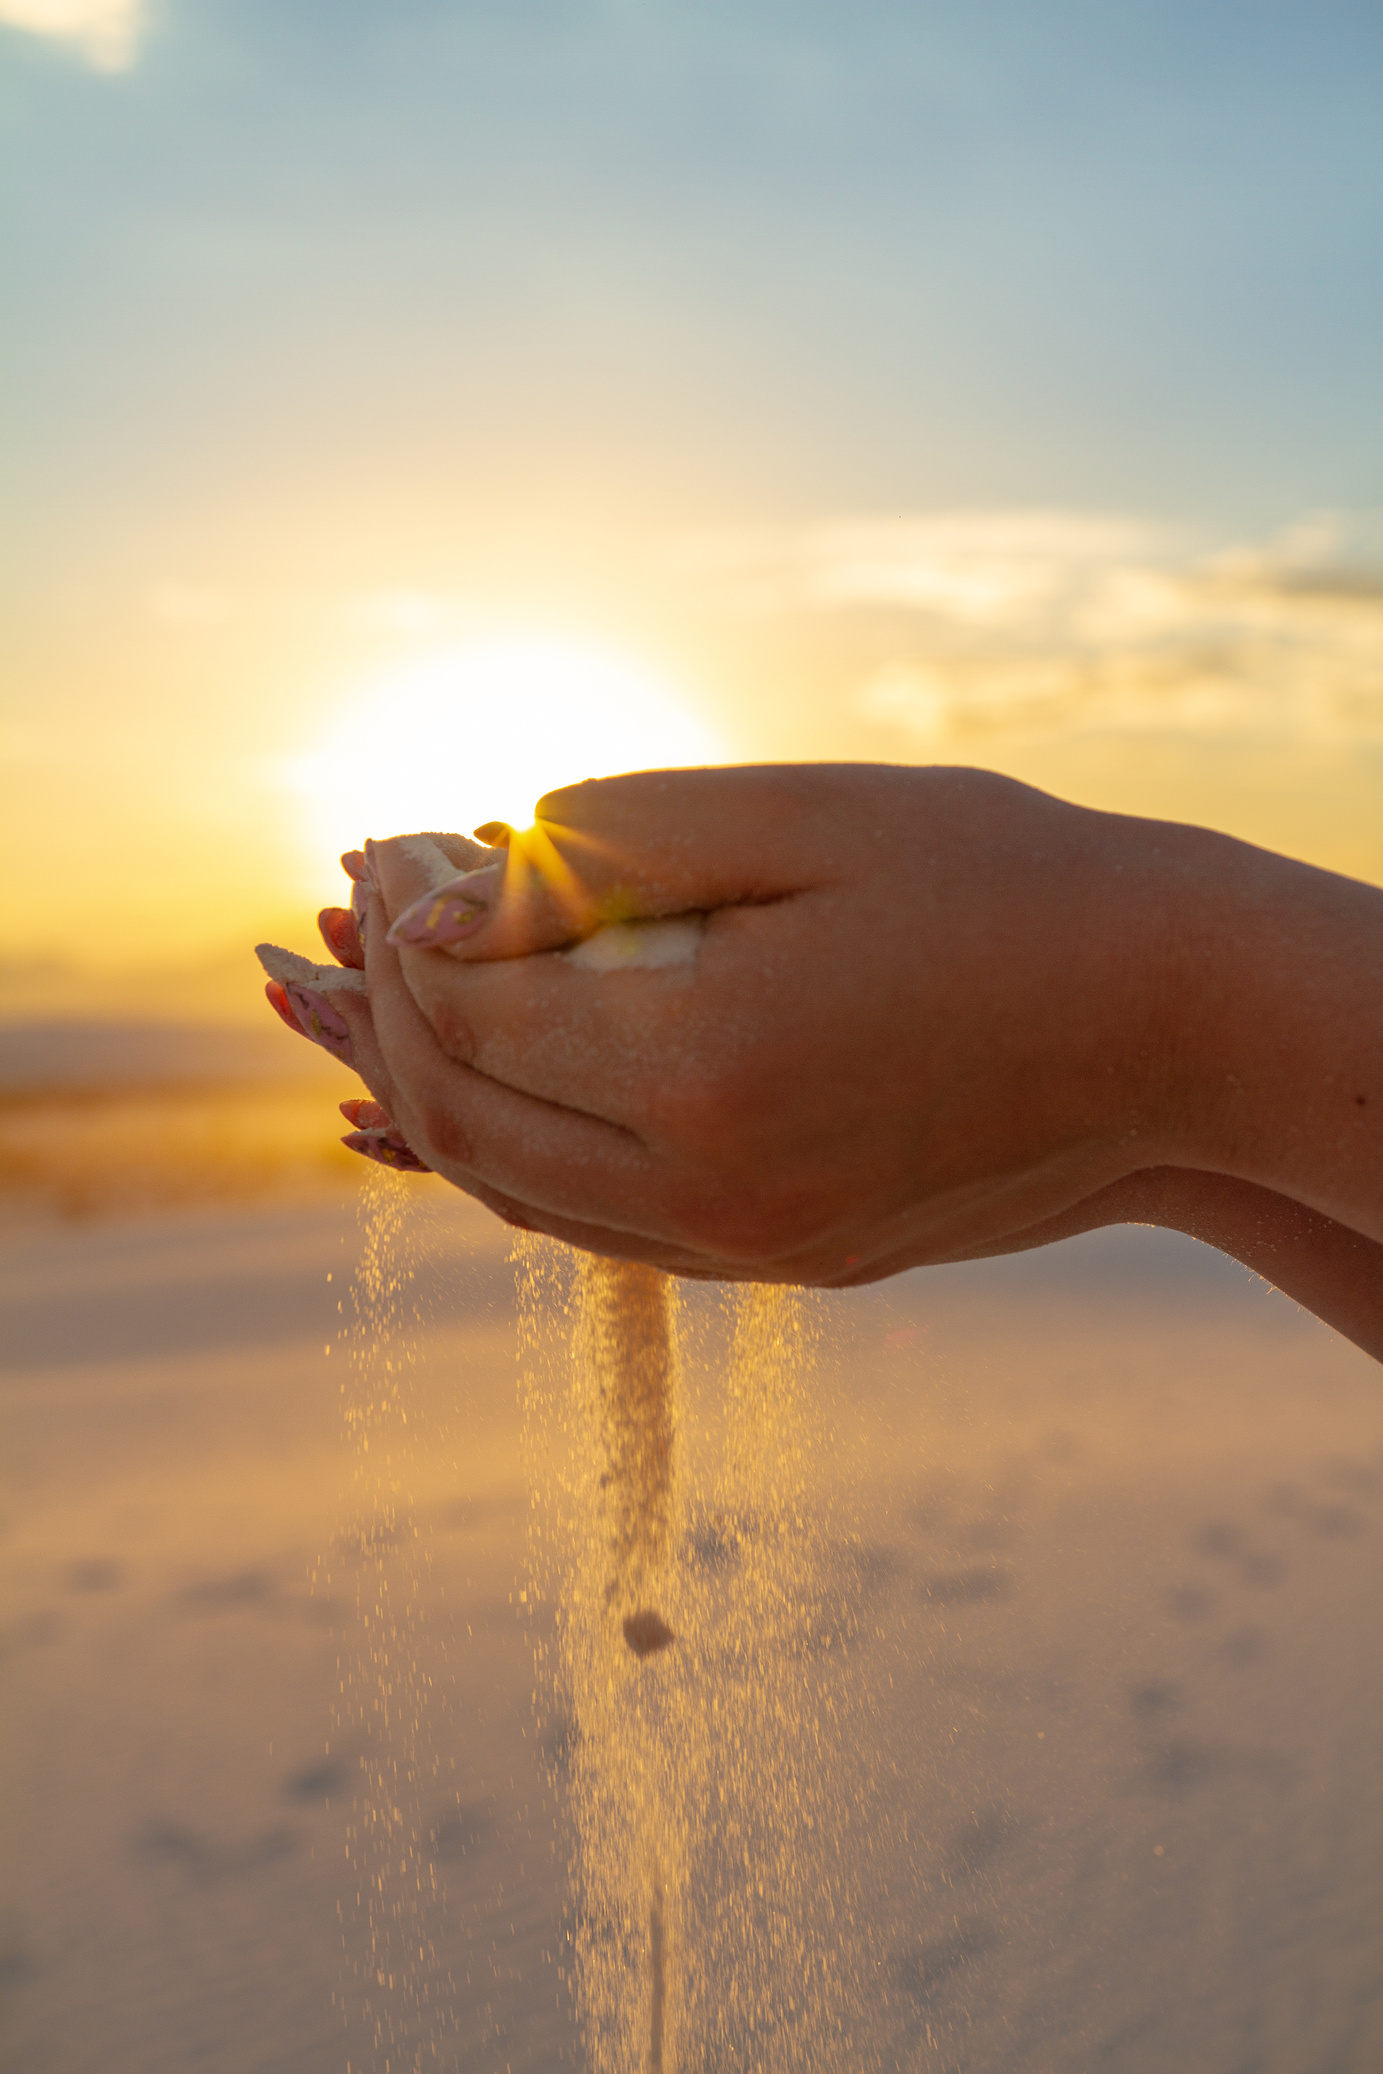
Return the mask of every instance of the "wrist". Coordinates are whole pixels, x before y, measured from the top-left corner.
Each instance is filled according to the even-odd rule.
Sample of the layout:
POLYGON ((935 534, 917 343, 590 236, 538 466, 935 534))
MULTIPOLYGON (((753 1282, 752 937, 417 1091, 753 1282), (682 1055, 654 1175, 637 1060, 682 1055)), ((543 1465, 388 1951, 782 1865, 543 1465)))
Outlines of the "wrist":
POLYGON ((1376 1238, 1383 1238, 1383 891, 1200 829, 1168 827, 1162 842, 1160 957, 1154 962, 1161 1002, 1156 1021, 1167 1160, 1172 1164, 1230 1175, 1283 1194, 1376 1238))

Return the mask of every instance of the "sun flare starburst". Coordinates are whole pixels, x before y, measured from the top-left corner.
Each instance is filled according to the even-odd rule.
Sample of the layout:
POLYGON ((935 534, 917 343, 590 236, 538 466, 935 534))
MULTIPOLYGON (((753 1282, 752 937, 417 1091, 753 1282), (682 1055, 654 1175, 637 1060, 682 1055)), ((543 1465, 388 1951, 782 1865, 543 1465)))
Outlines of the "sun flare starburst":
POLYGON ((655 671, 609 651, 553 639, 510 638, 449 650, 376 679, 334 717, 331 744, 291 760, 282 773, 289 787, 306 797, 312 842, 337 850, 357 845, 364 837, 426 828, 463 832, 489 819, 526 827, 542 792, 584 778, 640 769, 720 761, 723 752, 712 731, 655 671))

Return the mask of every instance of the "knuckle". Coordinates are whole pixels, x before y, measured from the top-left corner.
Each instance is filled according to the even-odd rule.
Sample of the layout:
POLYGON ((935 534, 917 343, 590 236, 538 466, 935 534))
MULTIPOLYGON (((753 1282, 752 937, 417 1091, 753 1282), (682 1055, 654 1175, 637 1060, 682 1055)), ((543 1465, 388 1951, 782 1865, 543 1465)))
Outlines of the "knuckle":
POLYGON ((463 1064, 474 1063, 477 1046, 473 1028, 469 1020, 455 1003, 442 997, 433 1005, 429 1018, 441 1049, 451 1058, 463 1064))
POLYGON ((470 1167, 473 1160, 473 1141, 464 1121, 450 1104, 434 1100, 423 1105, 419 1113, 419 1121, 426 1148, 439 1158, 464 1168, 470 1167))

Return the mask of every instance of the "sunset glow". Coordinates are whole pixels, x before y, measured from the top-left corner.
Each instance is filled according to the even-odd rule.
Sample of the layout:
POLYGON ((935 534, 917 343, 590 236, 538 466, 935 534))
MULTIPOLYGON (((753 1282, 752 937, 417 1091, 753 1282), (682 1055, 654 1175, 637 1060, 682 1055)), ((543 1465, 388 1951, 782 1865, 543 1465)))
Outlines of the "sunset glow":
POLYGON ((396 669, 341 704, 328 745, 285 763, 282 780, 309 801, 311 825, 325 851, 351 847, 366 837, 422 828, 466 833, 483 821, 500 819, 525 828, 543 791, 585 778, 644 768, 717 762, 724 752, 710 729, 679 702, 671 687, 630 659, 572 642, 518 637, 479 643, 396 669))

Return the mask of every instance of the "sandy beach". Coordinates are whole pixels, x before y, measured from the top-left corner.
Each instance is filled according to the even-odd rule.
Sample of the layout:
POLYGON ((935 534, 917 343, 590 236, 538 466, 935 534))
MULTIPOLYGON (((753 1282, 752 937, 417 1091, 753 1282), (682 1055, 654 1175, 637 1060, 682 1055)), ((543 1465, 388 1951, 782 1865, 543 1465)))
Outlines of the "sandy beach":
MULTIPOLYGON (((689 1797, 677 2064, 1144 2074, 1369 2074, 1382 2056, 1383 1801, 1378 1756, 1383 1407, 1376 1365, 1228 1262, 1169 1235, 1124 1229, 1007 1262, 911 1275, 810 1306, 811 1374, 802 1406, 801 1540, 773 1557, 806 1613, 746 1667, 687 1643, 685 1689, 724 1709, 716 1799, 689 1797), (720 1850, 737 1805, 761 1876, 720 1850), (768 1690, 796 1695, 773 1728, 753 1708, 768 1690)), ((7 2066, 17 2074, 325 2074, 595 2067, 571 1960, 580 1921, 572 1795, 594 1790, 551 1644, 566 1558, 539 1484, 563 1433, 552 1402, 520 1403, 509 1233, 435 1182, 411 1194, 390 1176, 369 1193, 88 1221, 12 1220, 5 1243, 6 1857, 2 1950, 7 2066), (362 1453, 361 1383, 377 1397, 362 1453)), ((730 1575, 706 1471, 723 1395, 722 1300, 712 1291, 686 1301, 685 1588, 730 1575)))

